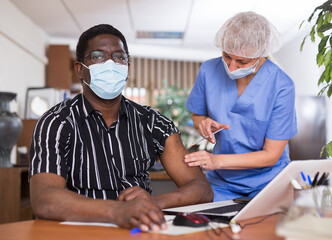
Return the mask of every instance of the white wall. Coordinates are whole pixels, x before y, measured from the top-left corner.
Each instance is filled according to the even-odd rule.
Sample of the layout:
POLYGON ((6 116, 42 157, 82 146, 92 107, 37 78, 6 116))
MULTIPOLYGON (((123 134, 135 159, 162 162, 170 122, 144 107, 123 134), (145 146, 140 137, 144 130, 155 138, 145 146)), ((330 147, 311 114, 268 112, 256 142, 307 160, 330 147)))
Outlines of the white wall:
POLYGON ((26 89, 29 87, 41 87, 45 86, 45 67, 47 63, 47 59, 45 55, 45 47, 47 43, 47 35, 36 25, 28 18, 24 15, 8 0, 1 0, 0 7, 0 51, 1 55, 0 60, 0 91, 17 92, 17 108, 16 110, 22 119, 24 116, 25 101, 26 89))
POLYGON ((307 32, 305 31, 300 31, 301 34, 296 38, 290 42, 277 52, 273 56, 276 60, 280 67, 294 80, 296 88, 296 95, 317 96, 319 89, 317 83, 322 71, 318 67, 316 63, 317 44, 312 42, 308 37, 302 51, 300 51, 300 46, 304 37, 307 32))
MULTIPOLYGON (((316 37, 316 43, 311 42, 310 37, 307 38, 302 51, 300 51, 300 46, 305 35, 310 32, 310 26, 308 26, 298 31, 301 33, 298 37, 287 44, 281 49, 273 55, 273 57, 281 68, 292 78, 295 84, 296 94, 298 96, 317 96, 319 91, 322 87, 318 87, 318 81, 323 70, 322 68, 318 68, 316 61, 316 56, 318 49, 318 45, 320 38, 316 37)), ((328 115, 326 120, 327 134, 327 142, 332 141, 332 98, 327 98, 325 92, 326 104, 327 102, 326 110, 328 115)))

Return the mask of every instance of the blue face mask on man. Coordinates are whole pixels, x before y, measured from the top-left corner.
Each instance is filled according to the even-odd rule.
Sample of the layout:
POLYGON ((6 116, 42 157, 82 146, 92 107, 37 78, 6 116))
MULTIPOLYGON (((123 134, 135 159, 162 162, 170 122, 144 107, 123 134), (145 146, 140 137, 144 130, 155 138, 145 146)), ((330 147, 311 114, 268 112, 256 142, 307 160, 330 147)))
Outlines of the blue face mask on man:
POLYGON ((90 70, 90 84, 86 83, 83 79, 83 83, 89 86, 92 91, 98 96, 103 99, 109 100, 117 97, 123 90, 125 86, 128 75, 128 65, 117 64, 112 60, 110 59, 103 63, 99 63, 91 65, 88 68, 85 64, 81 63, 82 65, 90 70))
POLYGON ((242 78, 248 76, 250 74, 254 73, 259 62, 259 58, 256 63, 251 66, 244 68, 239 68, 231 72, 230 71, 227 64, 224 59, 223 57, 222 60, 224 64, 226 71, 229 77, 233 80, 242 78))

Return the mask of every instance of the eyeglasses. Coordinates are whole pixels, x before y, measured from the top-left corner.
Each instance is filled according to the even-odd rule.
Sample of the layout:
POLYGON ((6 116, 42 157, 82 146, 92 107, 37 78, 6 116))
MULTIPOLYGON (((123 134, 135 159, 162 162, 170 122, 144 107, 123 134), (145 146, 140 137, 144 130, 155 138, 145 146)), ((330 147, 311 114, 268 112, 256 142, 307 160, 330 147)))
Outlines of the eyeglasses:
POLYGON ((102 63, 108 60, 110 56, 113 61, 118 64, 125 65, 127 65, 129 60, 129 55, 123 52, 114 52, 111 54, 109 54, 103 51, 97 50, 91 52, 83 58, 91 57, 90 58, 91 62, 96 64, 97 63, 102 63))

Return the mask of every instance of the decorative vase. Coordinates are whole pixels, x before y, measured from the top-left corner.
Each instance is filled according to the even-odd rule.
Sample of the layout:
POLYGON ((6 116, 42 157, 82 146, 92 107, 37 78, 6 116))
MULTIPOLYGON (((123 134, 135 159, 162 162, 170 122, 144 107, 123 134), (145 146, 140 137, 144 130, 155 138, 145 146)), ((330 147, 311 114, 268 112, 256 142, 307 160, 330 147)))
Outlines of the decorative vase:
POLYGON ((15 112, 10 112, 10 103, 12 100, 16 100, 16 93, 6 92, 0 92, 0 168, 12 167, 10 159, 11 152, 13 147, 16 143, 20 135, 22 128, 22 121, 15 112))

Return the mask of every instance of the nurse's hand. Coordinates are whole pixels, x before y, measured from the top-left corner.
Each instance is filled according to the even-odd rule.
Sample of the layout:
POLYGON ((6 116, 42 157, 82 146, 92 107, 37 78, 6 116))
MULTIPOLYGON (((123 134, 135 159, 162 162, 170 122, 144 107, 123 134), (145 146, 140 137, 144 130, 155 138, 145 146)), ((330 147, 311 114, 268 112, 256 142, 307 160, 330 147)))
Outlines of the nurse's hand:
POLYGON ((185 163, 190 167, 200 166, 202 168, 208 170, 214 170, 219 168, 219 167, 217 159, 217 155, 204 151, 200 151, 185 155, 184 160, 185 163))
POLYGON ((226 129, 230 129, 228 125, 219 123, 210 118, 206 118, 200 122, 198 127, 198 131, 203 138, 207 137, 207 140, 212 143, 215 144, 215 140, 212 133, 222 128, 226 129))

